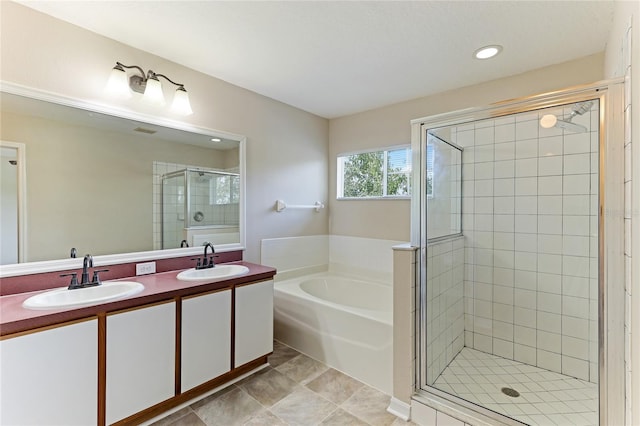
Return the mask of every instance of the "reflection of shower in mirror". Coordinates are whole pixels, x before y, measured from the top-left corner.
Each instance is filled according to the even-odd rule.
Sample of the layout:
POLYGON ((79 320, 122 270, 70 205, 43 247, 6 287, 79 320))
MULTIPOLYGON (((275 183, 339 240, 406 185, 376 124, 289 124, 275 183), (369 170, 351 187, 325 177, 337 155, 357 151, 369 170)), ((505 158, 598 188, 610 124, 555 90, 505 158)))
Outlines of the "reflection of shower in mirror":
POLYGON ((185 240, 190 246, 198 245, 197 241, 202 238, 206 238, 218 244, 226 244, 239 241, 239 174, 225 170, 208 169, 185 165, 177 169, 174 164, 173 171, 161 174, 161 211, 159 212, 162 228, 160 239, 161 248, 176 248, 180 246, 181 241, 185 240))

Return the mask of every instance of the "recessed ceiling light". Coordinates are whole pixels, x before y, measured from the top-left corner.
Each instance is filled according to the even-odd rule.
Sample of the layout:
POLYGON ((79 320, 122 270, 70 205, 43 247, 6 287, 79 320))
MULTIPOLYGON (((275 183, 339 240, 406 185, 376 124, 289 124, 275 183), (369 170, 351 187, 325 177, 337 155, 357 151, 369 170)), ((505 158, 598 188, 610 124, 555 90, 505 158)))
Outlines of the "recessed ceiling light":
POLYGON ((211 138, 211 141, 214 142, 221 142, 221 139, 219 138, 211 138))
POLYGON ((502 51, 502 46, 498 45, 490 45, 477 49, 474 53, 474 57, 477 59, 487 59, 491 58, 495 56, 502 51))

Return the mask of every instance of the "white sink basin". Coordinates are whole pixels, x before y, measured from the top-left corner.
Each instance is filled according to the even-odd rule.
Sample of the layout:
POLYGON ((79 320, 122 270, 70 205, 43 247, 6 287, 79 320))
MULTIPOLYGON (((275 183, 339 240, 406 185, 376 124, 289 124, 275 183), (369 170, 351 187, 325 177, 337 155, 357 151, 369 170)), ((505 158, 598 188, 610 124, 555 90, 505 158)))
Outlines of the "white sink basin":
POLYGON ((23 303, 23 307, 30 309, 55 309, 83 305, 90 305, 112 300, 119 298, 133 295, 142 291, 144 287, 141 283, 129 281, 105 281, 99 286, 70 290, 65 287, 59 288, 35 295, 27 299, 23 303))
POLYGON ((250 270, 246 267, 241 265, 218 265, 212 268, 198 270, 194 268, 183 271, 177 275, 177 279, 185 281, 211 280, 212 279, 216 280, 229 278, 245 274, 250 270))

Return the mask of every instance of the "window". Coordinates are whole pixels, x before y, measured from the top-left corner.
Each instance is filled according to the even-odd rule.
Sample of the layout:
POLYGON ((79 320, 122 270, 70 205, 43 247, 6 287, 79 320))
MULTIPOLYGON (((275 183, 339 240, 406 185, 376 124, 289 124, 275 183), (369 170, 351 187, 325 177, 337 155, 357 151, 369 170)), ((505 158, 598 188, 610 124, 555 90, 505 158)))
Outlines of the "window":
POLYGON ((411 193, 411 150, 408 146, 389 150, 365 152, 344 155, 337 158, 337 198, 409 198, 411 193))
POLYGON ((239 202, 239 176, 235 175, 215 175, 217 176, 209 181, 209 204, 212 205, 235 204, 239 202))

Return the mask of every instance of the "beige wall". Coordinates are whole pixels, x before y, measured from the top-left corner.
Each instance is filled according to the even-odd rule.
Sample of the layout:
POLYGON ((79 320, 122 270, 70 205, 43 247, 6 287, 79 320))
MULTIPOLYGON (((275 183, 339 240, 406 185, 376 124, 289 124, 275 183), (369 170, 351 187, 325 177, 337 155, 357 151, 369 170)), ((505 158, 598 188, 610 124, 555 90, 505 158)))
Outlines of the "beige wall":
POLYGON ((410 143, 410 120, 466 108, 486 105, 494 102, 556 90, 576 85, 593 82, 603 79, 603 54, 597 54, 577 60, 540 69, 503 79, 458 89, 389 106, 331 120, 330 127, 329 162, 330 232, 334 234, 408 241, 410 226, 410 202, 406 200, 380 200, 362 201, 336 200, 336 156, 341 153, 410 143))
POLYGON ((180 120, 193 125, 245 135, 247 139, 247 249, 245 259, 252 261, 259 261, 259 242, 263 238, 323 234, 328 232, 327 209, 318 213, 304 210, 275 213, 273 207, 277 198, 293 204, 311 204, 317 200, 325 202, 327 198, 328 121, 324 119, 182 66, 106 38, 11 2, 1 1, 0 6, 0 76, 2 80, 60 94, 85 101, 93 102, 176 120, 167 110, 148 110, 138 103, 122 101, 119 105, 104 96, 104 86, 116 61, 138 65, 167 75, 174 79, 185 83, 195 114, 180 120))

